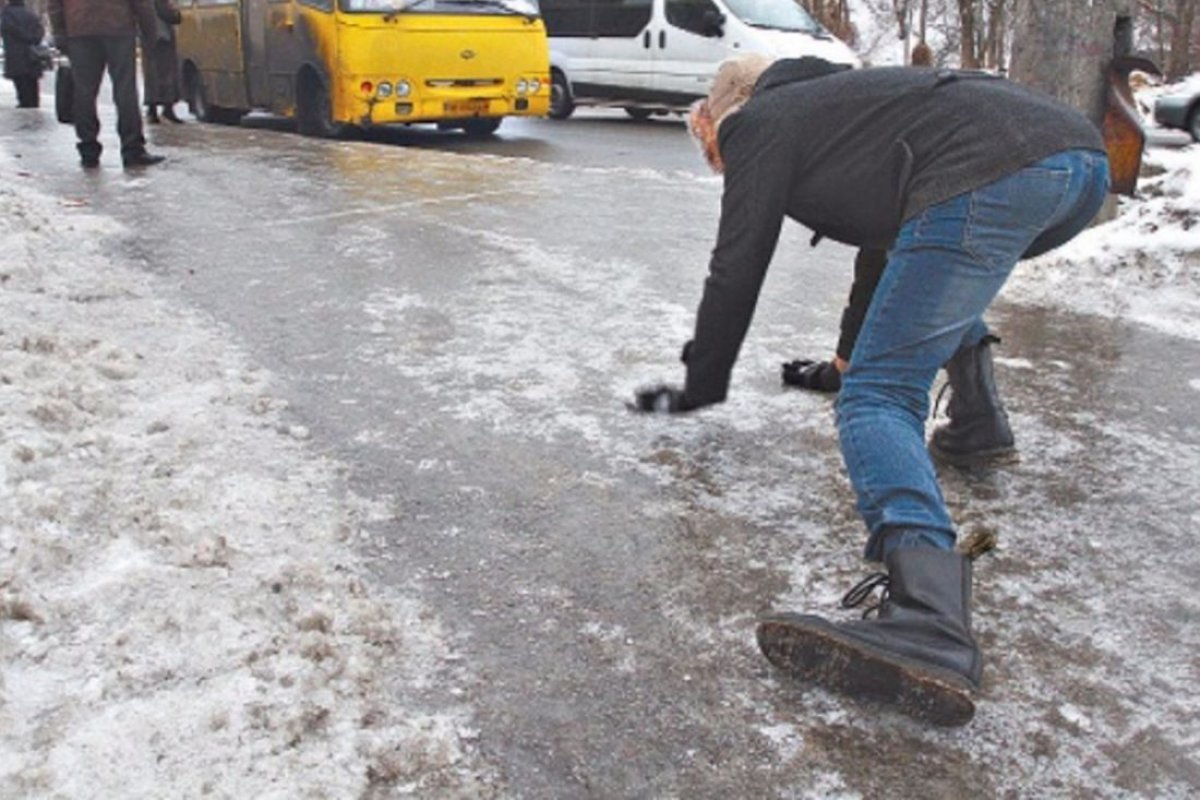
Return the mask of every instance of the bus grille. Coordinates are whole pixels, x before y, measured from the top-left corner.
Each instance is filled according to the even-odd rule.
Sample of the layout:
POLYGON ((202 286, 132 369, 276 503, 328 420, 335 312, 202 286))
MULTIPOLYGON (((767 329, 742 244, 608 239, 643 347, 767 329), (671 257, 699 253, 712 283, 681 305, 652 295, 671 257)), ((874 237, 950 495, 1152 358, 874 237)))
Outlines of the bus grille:
POLYGON ((432 78, 426 80, 426 85, 432 88, 470 88, 496 86, 500 86, 504 82, 502 78, 453 79, 442 79, 432 78))

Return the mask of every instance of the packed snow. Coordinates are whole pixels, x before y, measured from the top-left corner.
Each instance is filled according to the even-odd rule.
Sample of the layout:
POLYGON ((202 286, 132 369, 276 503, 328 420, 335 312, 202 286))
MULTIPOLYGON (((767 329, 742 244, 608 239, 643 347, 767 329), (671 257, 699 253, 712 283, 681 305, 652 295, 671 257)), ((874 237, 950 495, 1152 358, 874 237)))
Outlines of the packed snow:
POLYGON ((0 797, 228 797, 367 796, 374 788, 469 797, 489 794, 490 778, 473 763, 474 730, 466 707, 424 705, 421 690, 436 682, 439 697, 454 697, 463 675, 434 613, 403 592, 370 583, 355 545, 363 523, 377 513, 339 487, 339 465, 305 453, 305 430, 285 424, 268 375, 254 368, 209 321, 156 298, 152 279, 109 260, 100 246, 116 224, 38 193, 27 176, 16 175, 0 191, 0 443, 0 797))

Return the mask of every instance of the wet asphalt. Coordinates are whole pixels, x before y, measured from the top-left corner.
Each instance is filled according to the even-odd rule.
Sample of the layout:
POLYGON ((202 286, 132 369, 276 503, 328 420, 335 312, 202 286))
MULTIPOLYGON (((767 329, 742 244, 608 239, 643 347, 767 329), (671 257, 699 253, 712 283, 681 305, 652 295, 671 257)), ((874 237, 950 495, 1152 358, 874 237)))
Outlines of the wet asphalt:
POLYGON ((378 579, 417 593, 437 614, 472 677, 468 685, 429 687, 431 708, 453 696, 476 710, 480 753, 498 771, 500 795, 525 798, 758 797, 1188 797, 1200 792, 1200 600, 1194 591, 1200 518, 1200 345, 1106 318, 999 302, 989 319, 1000 336, 998 378, 1016 430, 1022 460, 1004 470, 942 473, 946 497, 962 529, 993 528, 1002 545, 977 565, 975 623, 987 660, 977 719, 966 729, 944 732, 792 683, 765 664, 753 643, 753 618, 766 610, 812 610, 836 616, 840 594, 870 569, 858 557, 864 536, 840 462, 829 400, 780 388, 779 362, 832 350, 853 253, 833 244, 809 248, 806 231, 790 225, 781 242, 726 405, 683 419, 646 418, 626 413, 622 403, 640 382, 682 379, 677 351, 689 332, 714 234, 720 194, 678 120, 631 121, 613 112, 583 113, 569 121, 508 121, 492 140, 421 131, 392 131, 340 143, 301 138, 275 119, 253 118, 234 128, 190 123, 151 129, 151 141, 170 161, 150 172, 120 170, 109 117, 104 168, 87 175, 75 165, 71 131, 54 123, 50 111, 21 113, 0 111, 4 180, 31 180, 52 195, 122 221, 127 232, 107 243, 114 257, 158 276, 162 291, 208 314, 256 363, 275 372, 292 419, 310 430, 313 453, 329 457, 360 504, 378 579))

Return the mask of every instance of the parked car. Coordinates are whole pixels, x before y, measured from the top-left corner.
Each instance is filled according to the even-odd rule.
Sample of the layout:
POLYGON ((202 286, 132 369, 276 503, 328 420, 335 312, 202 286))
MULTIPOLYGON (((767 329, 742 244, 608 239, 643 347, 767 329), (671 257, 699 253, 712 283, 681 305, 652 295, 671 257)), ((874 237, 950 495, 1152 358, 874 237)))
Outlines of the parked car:
POLYGON ((774 57, 818 56, 832 62, 858 66, 859 61, 849 47, 831 35, 794 0, 540 0, 540 7, 549 35, 552 90, 549 115, 564 120, 579 105, 622 107, 637 120, 652 114, 683 111, 693 101, 706 95, 718 65, 729 56, 745 53, 759 53, 774 57))
POLYGON ((1154 110, 1154 117, 1158 124, 1164 127, 1180 129, 1188 132, 1194 141, 1200 142, 1200 89, 1194 89, 1190 92, 1160 96, 1156 99, 1154 110))

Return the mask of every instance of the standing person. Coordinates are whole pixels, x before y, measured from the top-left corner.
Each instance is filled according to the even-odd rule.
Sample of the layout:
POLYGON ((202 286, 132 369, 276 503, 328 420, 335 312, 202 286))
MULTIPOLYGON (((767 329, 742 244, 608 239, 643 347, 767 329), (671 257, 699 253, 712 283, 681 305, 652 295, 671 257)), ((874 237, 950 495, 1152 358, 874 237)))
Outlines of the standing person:
POLYGON ((25 0, 9 0, 0 15, 0 34, 4 47, 4 77, 12 81, 17 95, 19 108, 39 108, 39 84, 45 65, 40 57, 34 52, 34 48, 41 43, 45 35, 44 27, 36 15, 25 6, 25 0))
POLYGON ((182 13, 168 0, 154 0, 156 25, 154 38, 142 40, 143 81, 145 92, 146 118, 149 123, 158 124, 160 120, 158 106, 162 106, 161 117, 175 123, 184 122, 176 114, 173 107, 182 97, 176 41, 175 26, 182 22, 182 13))
POLYGON ((836 623, 814 615, 779 613, 762 617, 756 630, 760 649, 772 663, 799 679, 856 697, 879 700, 934 724, 961 725, 972 719, 983 661, 970 626, 971 561, 954 550, 956 537, 923 436, 931 385, 937 371, 964 344, 981 339, 982 317, 1020 258, 1043 253, 1071 239, 1093 219, 1109 188, 1108 162, 1099 132, 1083 115, 1042 94, 989 75, 904 67, 852 70, 809 57, 774 63, 744 56, 721 65, 708 97, 693 107, 690 121, 710 163, 725 174, 721 218, 689 355, 684 389, 664 385, 638 391, 635 407, 644 411, 685 412, 722 402, 785 216, 849 245, 888 250, 888 261, 861 325, 836 404, 838 432, 845 465, 868 531, 865 558, 882 561, 887 572, 868 578, 847 595, 845 605, 861 603, 878 584, 886 588, 875 618, 836 623))
POLYGON ((53 35, 61 50, 63 43, 71 64, 74 81, 74 118, 81 164, 86 168, 98 168, 102 147, 98 140, 100 126, 96 104, 100 84, 106 69, 112 83, 113 99, 117 109, 122 159, 125 167, 140 167, 160 163, 164 158, 147 152, 139 107, 136 79, 136 35, 139 30, 144 37, 153 37, 156 19, 151 0, 49 0, 48 8, 53 35))

